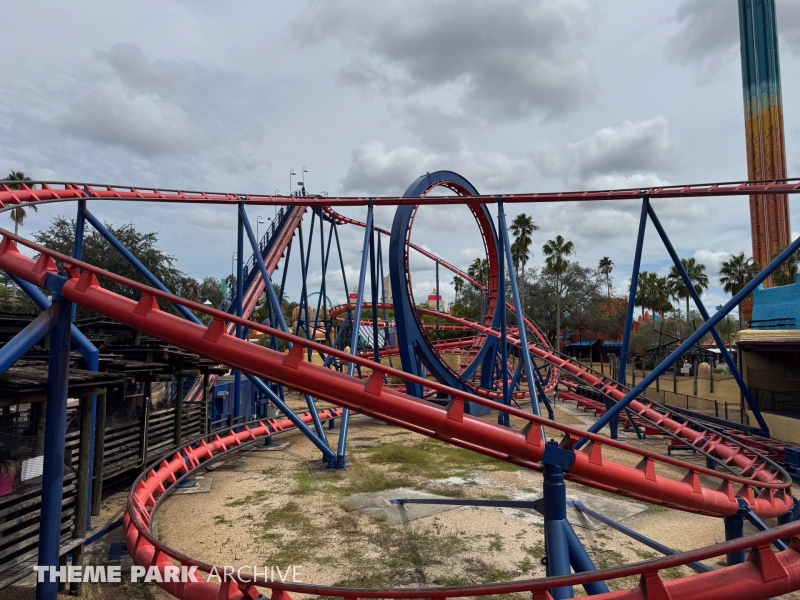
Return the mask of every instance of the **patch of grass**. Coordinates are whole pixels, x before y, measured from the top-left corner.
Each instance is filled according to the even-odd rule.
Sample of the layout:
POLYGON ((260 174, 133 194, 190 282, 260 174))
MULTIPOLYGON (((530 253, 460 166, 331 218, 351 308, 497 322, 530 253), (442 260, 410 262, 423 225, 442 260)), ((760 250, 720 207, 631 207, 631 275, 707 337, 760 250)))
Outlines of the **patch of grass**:
POLYGON ((660 555, 652 551, 636 548, 632 548, 633 552, 640 558, 644 560, 654 559, 660 555))
MULTIPOLYGON (((112 595, 119 597, 130 598, 136 600, 155 600, 154 589, 156 584, 139 581, 140 582, 130 582, 130 575, 123 572, 121 576, 121 584, 114 586, 118 591, 112 595)), ((87 594, 85 589, 84 594, 87 594)))
POLYGON ((618 551, 605 548, 595 547, 591 553, 594 562, 597 569, 604 569, 625 564, 627 559, 618 551))
POLYGON ((502 540, 501 536, 497 534, 493 534, 489 536, 492 540, 487 548, 491 552, 501 552, 504 546, 502 540))
POLYGON ((469 584, 470 580, 466 577, 462 575, 447 575, 436 578, 433 583, 445 587, 449 587, 464 586, 469 584))
POLYGON ((268 492, 265 490, 259 490, 240 499, 225 503, 225 507, 236 507, 254 504, 258 504, 266 500, 268 492))
POLYGON ((671 509, 658 505, 651 504, 647 504, 647 511, 651 513, 662 513, 667 511, 671 509))
POLYGON ((662 580, 667 581, 673 580, 681 578, 685 576, 685 572, 683 566, 674 567, 660 571, 659 574, 662 580))
POLYGON ((223 515, 217 515, 213 517, 214 523, 216 525, 232 525, 232 522, 227 520, 223 515))
POLYGON ((523 560, 515 565, 522 575, 528 574, 534 574, 535 569, 536 565, 529 557, 525 557, 523 560))
POLYGON ((387 558, 381 563, 385 576, 392 586, 405 585, 422 585, 431 583, 426 572, 427 567, 443 564, 467 549, 465 541, 455 534, 443 531, 438 527, 423 529, 417 529, 407 526, 396 526, 380 523, 377 531, 367 536, 369 541, 384 552, 387 558))
POLYGON ((373 492, 402 487, 413 487, 413 481, 406 477, 389 474, 380 469, 369 467, 358 462, 352 462, 348 471, 339 472, 330 480, 332 484, 329 489, 337 494, 347 496, 358 493, 373 492))
POLYGON ((292 495, 297 496, 304 496, 314 493, 318 488, 318 482, 310 472, 305 464, 301 464, 297 471, 293 475, 295 485, 292 491, 292 495))
POLYGON ((375 464, 386 464, 395 466, 397 471, 423 476, 431 479, 446 478, 461 470, 473 470, 477 468, 485 468, 490 470, 517 471, 518 467, 474 452, 433 440, 428 439, 415 444, 404 444, 393 442, 372 448, 364 448, 357 451, 366 455, 368 462, 375 464))
POLYGON ((286 505, 268 510, 261 514, 259 521, 253 524, 253 530, 260 542, 268 542, 265 545, 267 564, 302 564, 306 560, 313 559, 317 551, 322 549, 316 535, 317 529, 306 513, 302 511, 298 504, 290 501, 286 505), (273 530, 277 528, 282 529, 286 533, 273 530))
POLYGON ((469 571, 474 574, 477 580, 483 583, 490 583, 506 581, 513 579, 514 573, 493 566, 479 559, 469 559, 466 561, 469 571))
POLYGON ((508 500, 512 499, 508 495, 504 494, 489 494, 482 497, 489 500, 508 500))
POLYGON ((539 541, 533 546, 527 546, 523 545, 522 550, 532 558, 539 561, 545 556, 545 549, 543 541, 539 541))

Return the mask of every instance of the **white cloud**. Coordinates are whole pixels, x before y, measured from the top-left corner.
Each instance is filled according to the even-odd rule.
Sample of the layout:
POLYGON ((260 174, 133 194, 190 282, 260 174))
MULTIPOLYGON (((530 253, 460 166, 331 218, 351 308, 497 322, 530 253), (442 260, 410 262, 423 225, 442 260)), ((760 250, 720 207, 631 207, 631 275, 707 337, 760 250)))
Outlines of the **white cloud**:
MULTIPOLYGON (((678 6, 672 20, 675 30, 667 40, 666 53, 669 58, 683 64, 691 65, 697 69, 699 76, 698 81, 705 81, 719 76, 722 69, 735 65, 739 62, 740 54, 739 16, 736 3, 728 0, 683 0, 678 6)), ((779 45, 800 56, 800 4, 795 0, 776 0, 776 19, 779 37, 779 45)))
POLYGON ((658 174, 667 171, 673 171, 679 163, 680 147, 676 137, 670 134, 668 121, 660 115, 651 119, 632 122, 627 120, 618 125, 604 127, 576 142, 569 143, 563 148, 545 147, 535 153, 538 168, 543 174, 559 178, 574 188, 593 189, 605 189, 617 187, 638 187, 652 185, 663 185, 667 182, 658 174))
POLYGON ((427 153, 417 148, 405 145, 388 150, 384 144, 376 139, 359 145, 352 153, 352 161, 345 176, 341 181, 343 192, 348 194, 401 195, 412 182, 425 173, 444 169, 469 174, 468 179, 479 189, 499 191, 516 187, 532 167, 527 158, 512 158, 500 152, 474 152, 465 148, 455 154, 445 154, 427 153))
POLYGON ((597 83, 582 46, 595 29, 596 17, 589 4, 582 0, 566 0, 559 2, 510 0, 487 3, 476 0, 389 0, 378 3, 356 0, 324 2, 318 0, 311 3, 311 9, 294 23, 294 34, 299 43, 314 44, 333 38, 351 53, 353 61, 340 71, 340 82, 387 91, 419 92, 455 83, 461 87, 460 103, 464 110, 479 118, 500 121, 535 115, 550 118, 561 118, 592 102, 597 92, 597 83))
POLYGON ((705 248, 696 250, 692 256, 698 262, 706 266, 706 274, 709 278, 711 284, 714 285, 718 283, 718 275, 720 268, 722 262, 730 258, 731 254, 725 251, 716 251, 705 248))
POLYGON ((184 110, 155 93, 138 93, 127 90, 116 84, 98 86, 70 103, 68 111, 56 119, 56 125, 61 131, 77 137, 102 144, 126 148, 146 157, 151 157, 190 150, 197 141, 196 129, 184 110))

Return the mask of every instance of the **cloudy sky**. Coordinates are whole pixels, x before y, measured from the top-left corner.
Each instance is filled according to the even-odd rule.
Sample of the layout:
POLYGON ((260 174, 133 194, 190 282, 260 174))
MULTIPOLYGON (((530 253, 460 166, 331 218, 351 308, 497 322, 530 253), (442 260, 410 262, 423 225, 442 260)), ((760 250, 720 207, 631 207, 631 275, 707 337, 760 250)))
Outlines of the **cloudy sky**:
MULTIPOLYGON (((451 168, 469 179, 482 193, 590 189, 746 179, 746 169, 736 3, 731 0, 683 0, 679 2, 598 1, 350 0, 221 3, 198 0, 90 2, 11 2, 0 48, 0 175, 19 168, 34 178, 238 192, 288 192, 289 170, 307 168, 308 191, 335 194, 398 194, 424 172, 451 168)), ((235 246, 235 211, 212 207, 179 208, 129 203, 93 203, 92 210, 108 223, 134 222, 142 229, 159 231, 162 245, 177 258, 179 267, 194 276, 226 276, 235 246)), ((531 213, 542 229, 534 236, 533 263, 541 262, 541 244, 559 233, 575 243, 578 261, 594 266, 604 254, 615 260, 617 291, 624 292, 634 249, 639 205, 620 203, 509 206, 509 219, 521 211, 531 213)), ((747 198, 726 199, 660 201, 655 205, 681 256, 697 256, 715 276, 719 262, 734 252, 751 250, 747 198)), ((777 0, 789 176, 800 176, 800 81, 788 74, 800 72, 800 2, 777 0)), ((463 268, 482 251, 477 228, 466 209, 421 209, 411 239, 463 268)), ((349 286, 354 285, 363 229, 341 229, 349 286)), ((46 227, 52 214, 74 215, 75 204, 48 205, 29 217, 22 230, 25 235, 46 227)), ((669 259, 650 228, 643 268, 666 273, 669 259)), ((434 281, 430 261, 414 258, 412 266, 416 294, 429 293, 434 281)), ((707 304, 718 305, 724 298, 713 275, 707 304)), ((393 210, 383 209, 376 213, 377 224, 390 229, 393 210)), ((292 266, 288 293, 296 300, 298 278, 292 266)), ((272 209, 252 208, 251 219, 271 217, 272 209)), ((791 200, 794 230, 800 230, 800 208, 791 200)), ((345 297, 341 288, 330 293, 335 303, 345 297)), ((318 262, 311 264, 312 280, 319 281, 318 262)), ((363 220, 365 209, 343 211, 363 220)), ((442 284, 445 299, 452 298, 452 287, 442 284)))

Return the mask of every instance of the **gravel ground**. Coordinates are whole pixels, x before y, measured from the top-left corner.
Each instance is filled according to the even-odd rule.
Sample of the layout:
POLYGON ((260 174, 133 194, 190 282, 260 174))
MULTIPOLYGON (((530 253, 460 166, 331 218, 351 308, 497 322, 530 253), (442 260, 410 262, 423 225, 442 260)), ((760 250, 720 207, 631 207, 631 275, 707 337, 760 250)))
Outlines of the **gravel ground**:
MULTIPOLYGON (((215 472, 211 493, 173 497, 163 505, 156 519, 159 537, 174 548, 214 564, 301 564, 303 581, 323 584, 376 585, 465 584, 542 576, 543 526, 539 515, 511 509, 463 507, 426 517, 404 525, 390 526, 353 511, 344 503, 350 475, 398 477, 421 490, 473 498, 527 498, 541 491, 540 474, 518 469, 498 470, 484 464, 467 469, 451 465, 432 477, 416 476, 415 469, 368 462, 375 446, 389 444, 413 447, 427 443, 425 438, 361 417, 353 418, 351 433, 351 470, 344 475, 317 469, 318 451, 303 437, 292 432, 280 440, 288 444, 284 452, 247 452, 215 472), (432 544, 437 555, 412 547, 432 544)), ((626 520, 625 525, 677 550, 689 550, 722 541, 723 532, 721 520, 652 507, 626 520)), ((593 530, 575 527, 598 567, 614 566, 656 557, 653 551, 606 526, 593 530)), ((556 420, 584 429, 592 421, 565 404, 556 406, 556 420)), ((634 466, 639 460, 621 451, 604 449, 604 457, 634 466)), ((659 438, 638 442, 634 443, 657 452, 665 452, 665 442, 659 438)), ((568 483, 568 493, 604 494, 583 486, 568 483)), ((686 567, 662 573, 664 579, 690 575, 686 567)), ((636 581, 611 581, 611 588, 635 585, 636 581)), ((662 471, 681 478, 683 471, 666 467, 662 471)), ((548 437, 558 438, 557 432, 548 430, 548 437)), ((720 561, 712 561, 708 566, 719 567, 720 561)))
MULTIPOLYGON (((496 499, 531 499, 541 492, 541 474, 488 460, 476 460, 474 455, 358 415, 351 420, 348 472, 328 471, 322 468, 318 450, 303 436, 293 431, 275 439, 284 447, 274 452, 255 447, 232 455, 207 473, 214 477, 210 493, 174 495, 162 505, 154 521, 154 532, 172 548, 209 563, 222 565, 299 566, 302 582, 333 585, 370 586, 463 585, 543 576, 543 520, 538 514, 509 508, 461 507, 395 526, 353 510, 346 501, 351 494, 405 487, 447 496, 496 499)), ((600 498, 630 504, 634 515, 623 520, 625 525, 674 549, 687 551, 723 540, 721 520, 655 507, 645 506, 580 485, 567 483, 567 495, 600 498)), ((652 550, 603 525, 593 529, 574 527, 599 569, 656 557, 652 550)), ((165 600, 172 598, 154 585, 127 586, 85 585, 84 597, 96 600, 123 598, 165 600)), ((594 421, 568 404, 555 406, 556 420, 583 430, 594 421)), ((103 519, 113 520, 123 510, 125 494, 117 494, 103 502, 103 519)), ((664 441, 656 438, 640 441, 627 432, 619 436, 625 441, 661 454, 667 449, 664 441)), ((34 590, 22 587, 3 590, 3 600, 33 600, 34 590)), ((633 466, 639 459, 624 452, 604 447, 604 458, 633 466)), ((691 575, 687 567, 661 572, 664 579, 691 575)), ((636 586, 638 578, 609 582, 612 589, 636 586)), ((660 473, 681 479, 681 469, 659 467, 660 473)), ((546 428, 548 438, 560 439, 560 431, 546 428)), ((304 406, 302 399, 290 398, 291 405, 304 406)), ((715 569, 723 564, 717 559, 707 564, 715 569)), ((703 458, 687 458, 691 462, 703 465, 703 458)), ((800 600, 800 592, 783 597, 800 600)), ((329 433, 335 441, 338 430, 329 433)))

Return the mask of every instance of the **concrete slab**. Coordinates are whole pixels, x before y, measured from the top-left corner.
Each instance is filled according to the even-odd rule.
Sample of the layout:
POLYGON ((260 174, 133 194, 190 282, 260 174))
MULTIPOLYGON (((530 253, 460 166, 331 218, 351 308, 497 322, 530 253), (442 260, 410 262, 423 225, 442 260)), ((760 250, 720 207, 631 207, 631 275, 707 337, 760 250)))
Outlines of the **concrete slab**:
POLYGON ((401 524, 458 508, 458 505, 427 505, 423 504, 395 505, 389 503, 389 499, 406 498, 446 498, 445 496, 437 495, 406 488, 397 488, 397 489, 366 493, 355 494, 349 497, 345 502, 362 513, 375 518, 384 519, 391 524, 401 524))
POLYGON ((176 489, 173 493, 174 495, 185 494, 189 494, 206 493, 210 492, 212 487, 213 477, 209 475, 204 476, 197 476, 195 479, 197 484, 193 487, 181 488, 176 489))
MULTIPOLYGON (((567 500, 572 501, 577 500, 584 504, 587 508, 599 513, 608 518, 618 522, 622 521, 647 510, 647 505, 640 503, 583 492, 573 492, 568 494, 567 500)), ((568 519, 572 525, 592 530, 596 530, 604 526, 581 513, 576 509, 568 507, 567 512, 568 519)))

